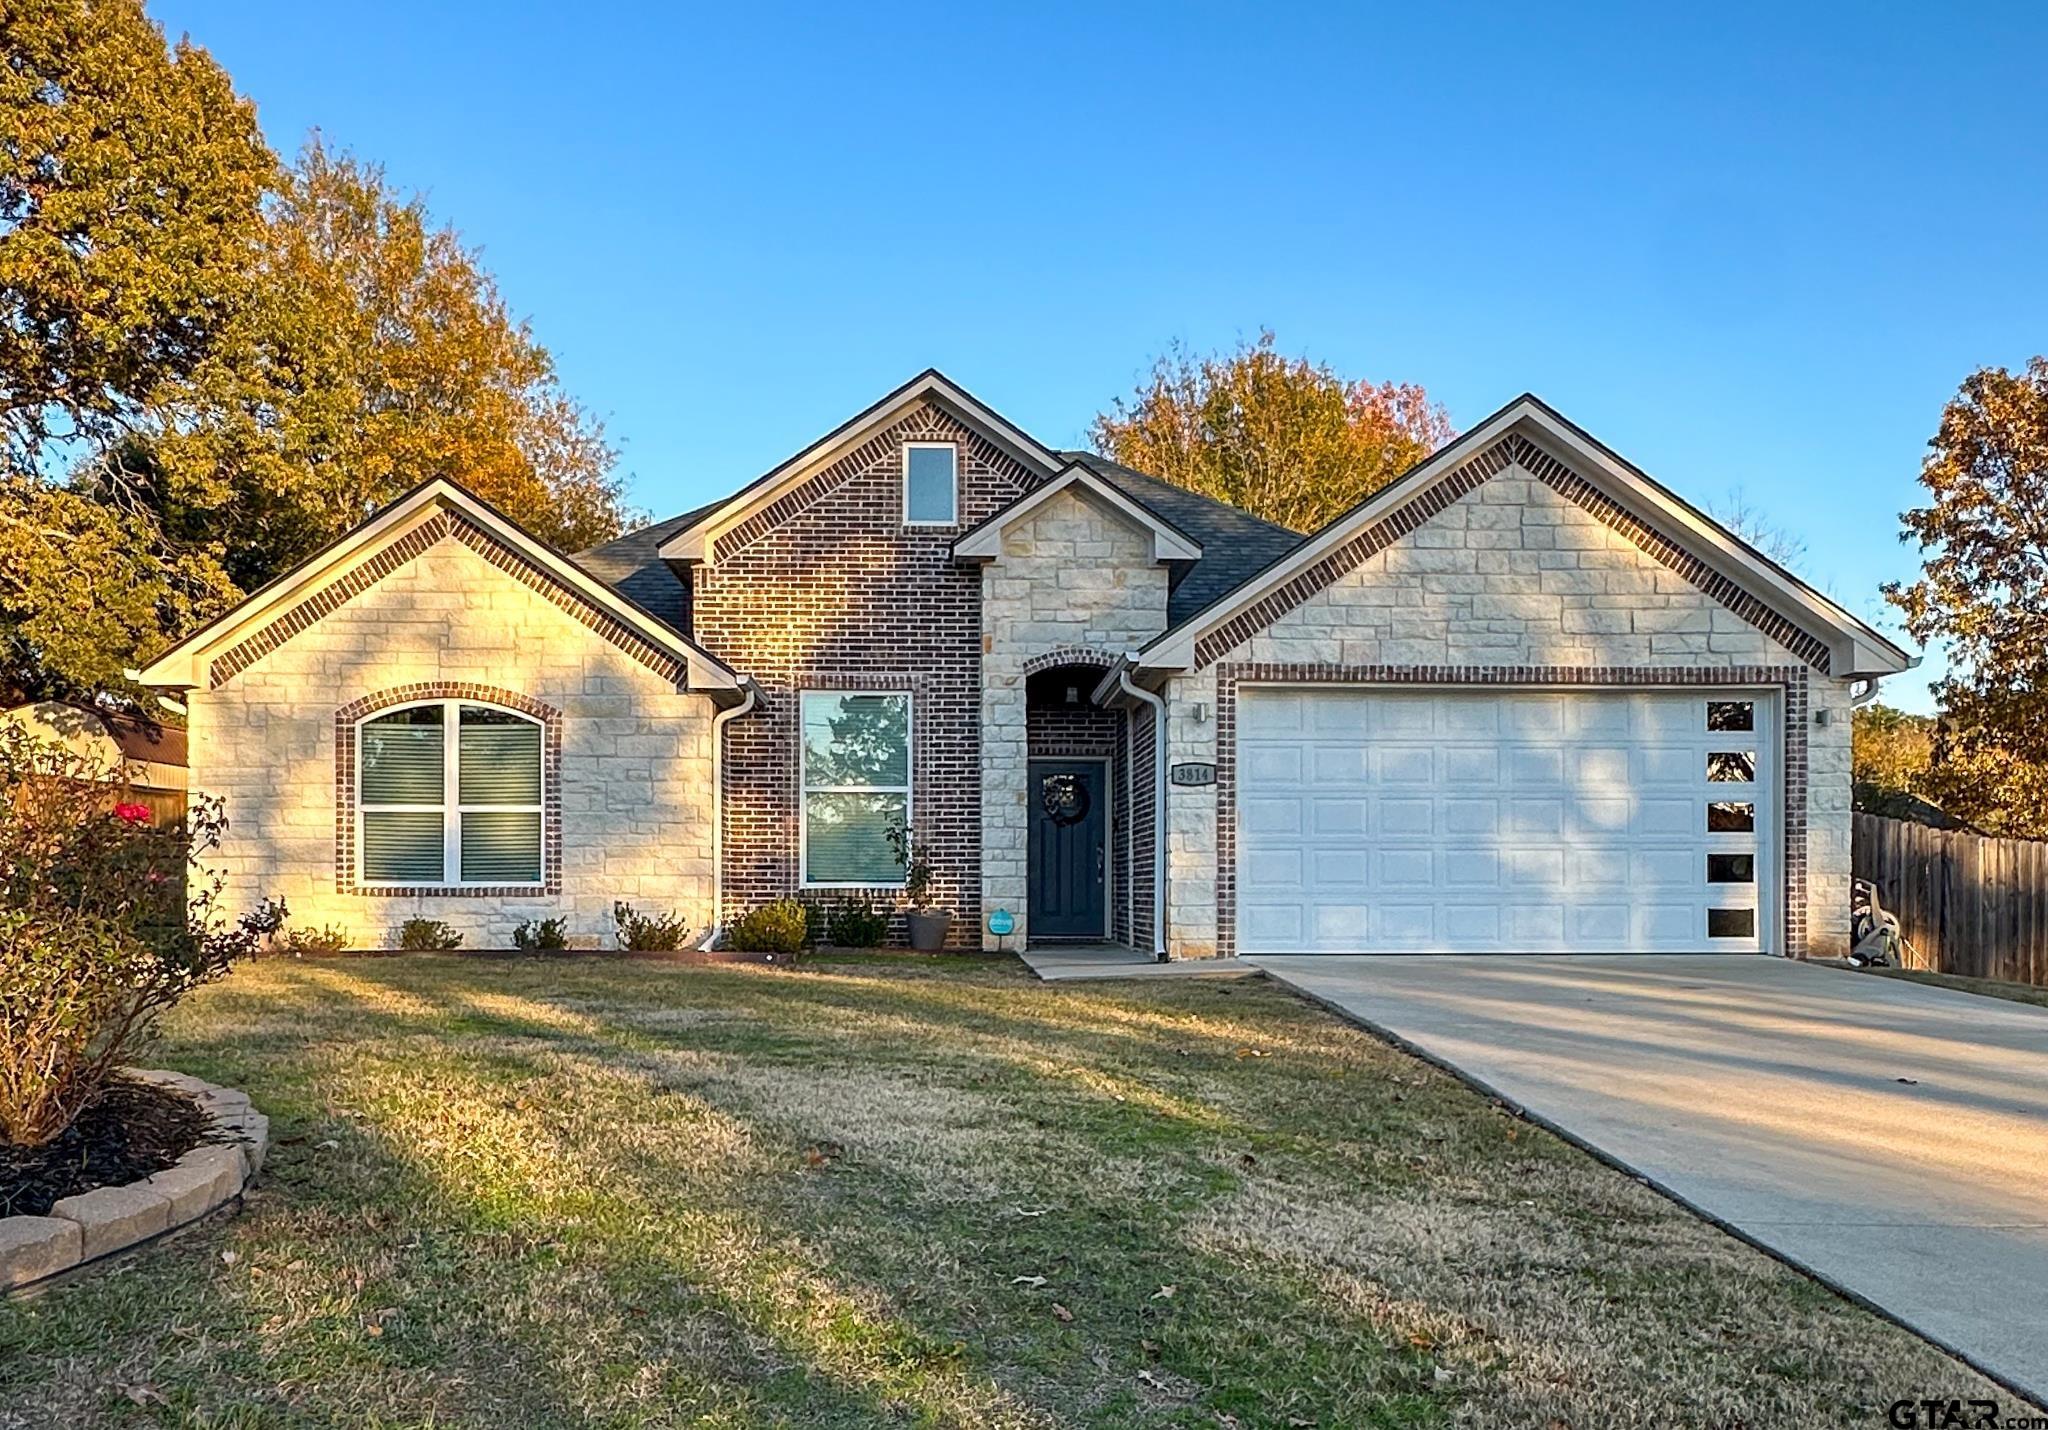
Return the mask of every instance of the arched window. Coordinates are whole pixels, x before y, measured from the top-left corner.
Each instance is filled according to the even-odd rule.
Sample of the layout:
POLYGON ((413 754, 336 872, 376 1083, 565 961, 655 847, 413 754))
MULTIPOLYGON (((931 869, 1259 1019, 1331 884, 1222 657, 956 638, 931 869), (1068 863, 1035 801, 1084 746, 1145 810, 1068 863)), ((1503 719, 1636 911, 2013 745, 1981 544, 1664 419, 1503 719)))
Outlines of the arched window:
POLYGON ((532 717, 504 708, 456 698, 413 703, 380 712, 357 723, 357 883, 373 887, 540 886, 543 882, 543 725, 532 717))

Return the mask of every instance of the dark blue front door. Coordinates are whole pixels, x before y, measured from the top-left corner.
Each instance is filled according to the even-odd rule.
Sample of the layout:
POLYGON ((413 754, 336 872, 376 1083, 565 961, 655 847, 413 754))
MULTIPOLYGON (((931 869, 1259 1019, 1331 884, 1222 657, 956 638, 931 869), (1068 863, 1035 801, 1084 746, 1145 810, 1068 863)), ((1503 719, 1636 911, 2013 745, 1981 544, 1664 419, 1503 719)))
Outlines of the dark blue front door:
POLYGON ((1107 803, 1102 763, 1090 761, 1035 760, 1030 762, 1031 820, 1029 934, 1042 937, 1106 938, 1107 803))

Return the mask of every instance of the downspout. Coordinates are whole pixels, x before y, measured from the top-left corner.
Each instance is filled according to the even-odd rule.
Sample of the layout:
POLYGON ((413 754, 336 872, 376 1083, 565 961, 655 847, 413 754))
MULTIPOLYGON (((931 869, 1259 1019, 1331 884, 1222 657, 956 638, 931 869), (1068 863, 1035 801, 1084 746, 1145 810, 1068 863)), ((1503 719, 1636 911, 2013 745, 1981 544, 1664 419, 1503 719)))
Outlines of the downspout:
POLYGON ((724 809, 723 768, 722 752, 725 726, 733 720, 755 710, 759 689, 751 679, 743 681, 744 698, 738 705, 716 712, 712 719, 710 768, 713 797, 712 806, 711 857, 713 876, 711 917, 704 935, 697 946, 699 950, 711 950, 722 931, 723 893, 722 836, 724 809))
POLYGON ((1150 706, 1154 714, 1154 794, 1155 798, 1154 833, 1153 951, 1158 962, 1168 961, 1164 913, 1165 909, 1166 856, 1169 845, 1167 825, 1167 774, 1166 707, 1162 698, 1135 685, 1130 678, 1130 657, 1118 667, 1118 685, 1122 692, 1150 706))

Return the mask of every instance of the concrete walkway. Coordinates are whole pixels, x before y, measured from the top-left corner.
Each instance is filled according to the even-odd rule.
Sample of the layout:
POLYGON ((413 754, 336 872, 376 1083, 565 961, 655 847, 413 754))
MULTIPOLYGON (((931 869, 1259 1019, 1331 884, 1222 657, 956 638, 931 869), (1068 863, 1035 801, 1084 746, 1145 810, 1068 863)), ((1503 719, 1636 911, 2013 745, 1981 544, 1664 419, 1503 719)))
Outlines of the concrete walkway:
POLYGON ((1019 956, 1044 982, 1137 978, 1240 977, 1256 975, 1259 971, 1237 959, 1158 962, 1153 956, 1126 946, 1110 944, 1052 945, 1027 948, 1019 956))
POLYGON ((1247 957, 1279 980, 1450 1067, 1782 1257, 1881 1309, 2034 1399, 2048 1404, 2048 1010, 1846 971, 1753 956, 1419 957, 1247 957))

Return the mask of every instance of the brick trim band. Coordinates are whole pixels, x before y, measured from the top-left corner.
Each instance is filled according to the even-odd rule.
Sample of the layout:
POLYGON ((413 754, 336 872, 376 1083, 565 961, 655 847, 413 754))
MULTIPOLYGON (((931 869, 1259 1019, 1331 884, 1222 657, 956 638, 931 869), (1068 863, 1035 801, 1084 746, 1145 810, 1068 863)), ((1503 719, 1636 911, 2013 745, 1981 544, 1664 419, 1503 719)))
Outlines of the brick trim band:
POLYGON ((1196 641, 1195 669, 1206 669, 1286 614, 1511 465, 1518 466, 1822 673, 1830 671, 1831 656, 1828 644, 1783 617, 1725 576, 1643 523, 1572 469, 1519 434, 1509 434, 1478 453, 1408 501, 1397 506, 1293 578, 1196 641))
MULTIPOLYGON (((825 497, 843 483, 862 475, 891 458, 904 443, 927 441, 953 444, 961 449, 962 467, 972 460, 1005 477, 1020 493, 1035 484, 1031 473, 984 436, 966 425, 947 422, 929 405, 921 405, 903 418, 839 457, 809 479, 800 482, 765 507, 712 538, 711 549, 714 560, 728 559, 825 497)), ((956 503, 956 527, 965 526, 956 503)))
POLYGON ((396 687, 368 695, 337 709, 334 716, 335 748, 335 874, 337 892, 372 897, 534 897, 532 886, 463 885, 397 888, 365 887, 355 878, 356 726, 367 717, 391 707, 415 701, 457 699, 502 706, 539 720, 543 728, 543 796, 542 827, 544 878, 541 894, 558 896, 562 891, 561 710, 519 693, 471 682, 428 682, 396 687))
POLYGON ((1364 685, 1694 688, 1775 686, 1783 693, 1780 766, 1783 786, 1780 914, 1785 955, 1804 958, 1808 944, 1807 875, 1809 670, 1806 666, 1640 667, 1470 666, 1360 666, 1233 662, 1216 669, 1217 769, 1217 952, 1225 957, 1237 953, 1237 707, 1241 683, 1364 685))
POLYGON ((1026 678, 1049 670, 1070 666, 1083 666, 1106 670, 1115 664, 1118 657, 1108 652, 1078 645, 1063 645, 1050 648, 1025 660, 1020 671, 1026 678))
POLYGON ((209 689, 216 689, 267 654, 446 539, 457 540, 639 662, 680 687, 687 682, 687 668, 682 660, 648 642, 629 626, 591 604, 584 597, 458 513, 444 510, 433 514, 209 663, 209 689))

